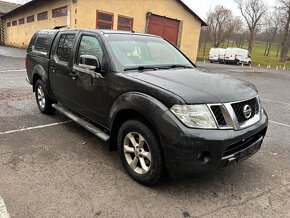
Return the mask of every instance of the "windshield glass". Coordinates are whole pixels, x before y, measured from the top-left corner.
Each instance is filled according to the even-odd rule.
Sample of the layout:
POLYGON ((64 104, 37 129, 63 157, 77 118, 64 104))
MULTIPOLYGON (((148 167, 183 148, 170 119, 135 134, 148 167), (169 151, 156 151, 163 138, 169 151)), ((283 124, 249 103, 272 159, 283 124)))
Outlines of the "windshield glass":
POLYGON ((113 54, 118 62, 125 68, 144 67, 156 66, 161 67, 163 66, 182 65, 190 67, 194 66, 173 46, 162 38, 146 36, 139 35, 117 34, 108 34, 106 38, 111 49, 113 54))

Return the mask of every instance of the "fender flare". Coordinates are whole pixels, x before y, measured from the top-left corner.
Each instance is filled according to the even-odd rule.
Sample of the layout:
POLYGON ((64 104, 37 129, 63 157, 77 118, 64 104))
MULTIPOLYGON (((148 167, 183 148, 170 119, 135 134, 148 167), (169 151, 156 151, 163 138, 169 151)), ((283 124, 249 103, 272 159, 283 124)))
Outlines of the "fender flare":
POLYGON ((164 113, 169 110, 164 104, 155 98, 147 94, 142 93, 138 92, 128 92, 121 94, 114 102, 111 108, 109 116, 109 128, 112 129, 114 122, 115 119, 118 113, 123 110, 133 110, 137 112, 146 118, 152 125, 156 124, 159 117, 164 113))
POLYGON ((35 82, 36 82, 34 78, 35 78, 36 75, 40 77, 44 84, 49 96, 51 100, 55 100, 54 99, 50 86, 50 84, 48 76, 48 72, 45 71, 43 67, 39 64, 37 64, 34 68, 32 72, 33 91, 35 91, 35 82))

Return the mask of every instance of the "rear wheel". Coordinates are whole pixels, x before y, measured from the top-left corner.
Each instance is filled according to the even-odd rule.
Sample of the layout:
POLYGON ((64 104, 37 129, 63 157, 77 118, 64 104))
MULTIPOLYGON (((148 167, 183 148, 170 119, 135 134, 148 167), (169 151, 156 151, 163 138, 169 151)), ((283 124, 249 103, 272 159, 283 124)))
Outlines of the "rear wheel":
POLYGON ((162 156, 158 140, 151 128, 142 122, 137 120, 129 120, 122 125, 119 131, 118 138, 118 148, 120 157, 123 165, 127 173, 136 181, 142 184, 150 186, 156 184, 160 180, 163 169, 162 156))
POLYGON ((48 96, 47 91, 42 80, 37 80, 36 84, 35 85, 35 95, 37 104, 40 111, 45 114, 50 114, 53 112, 52 103, 48 96))

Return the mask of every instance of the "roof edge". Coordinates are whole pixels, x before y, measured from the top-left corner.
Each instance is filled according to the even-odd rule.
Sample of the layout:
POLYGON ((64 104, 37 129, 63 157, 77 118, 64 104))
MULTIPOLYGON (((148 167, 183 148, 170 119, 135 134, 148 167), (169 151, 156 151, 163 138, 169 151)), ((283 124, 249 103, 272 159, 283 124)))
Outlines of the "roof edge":
POLYGON ((201 22, 201 26, 208 26, 206 22, 201 18, 191 9, 181 0, 177 0, 182 6, 196 18, 201 22))

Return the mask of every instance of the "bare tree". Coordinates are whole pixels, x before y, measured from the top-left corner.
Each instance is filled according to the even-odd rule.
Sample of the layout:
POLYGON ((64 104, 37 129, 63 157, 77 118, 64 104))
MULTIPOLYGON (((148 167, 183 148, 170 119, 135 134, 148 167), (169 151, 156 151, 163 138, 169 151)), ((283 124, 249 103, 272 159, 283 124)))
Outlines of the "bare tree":
POLYGON ((264 22, 263 20, 264 26, 264 38, 266 42, 266 48, 265 46, 264 56, 268 56, 271 49, 273 43, 278 33, 279 27, 280 29, 281 20, 281 16, 280 12, 276 9, 274 9, 274 10, 267 13, 264 17, 264 22))
POLYGON ((286 61, 289 48, 288 37, 289 39, 289 34, 290 16, 290 0, 279 0, 280 5, 277 7, 281 10, 279 11, 284 11, 286 16, 283 16, 284 27, 281 45, 280 60, 281 61, 283 62, 286 61))
POLYGON ((229 36, 233 31, 235 27, 234 17, 231 10, 226 8, 225 7, 221 5, 217 5, 214 9, 214 10, 209 12, 207 15, 207 20, 209 36, 211 42, 214 48, 215 47, 219 47, 229 36))
POLYGON ((246 22, 246 24, 249 30, 248 47, 249 52, 252 52, 253 42, 256 34, 260 23, 261 19, 266 12, 267 10, 267 5, 265 4, 263 0, 235 0, 242 15, 246 22))

